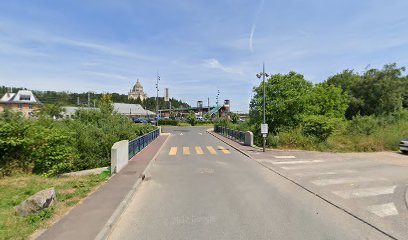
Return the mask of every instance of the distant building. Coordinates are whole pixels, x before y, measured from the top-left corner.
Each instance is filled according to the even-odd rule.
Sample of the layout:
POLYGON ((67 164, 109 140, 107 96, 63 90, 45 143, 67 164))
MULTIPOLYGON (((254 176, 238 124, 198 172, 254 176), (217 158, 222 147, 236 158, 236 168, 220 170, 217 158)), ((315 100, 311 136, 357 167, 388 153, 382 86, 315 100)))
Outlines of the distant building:
POLYGON ((41 108, 42 104, 34 95, 32 91, 26 90, 21 90, 16 93, 6 93, 0 100, 0 112, 3 112, 5 108, 11 109, 14 111, 24 113, 22 114, 26 117, 32 116, 33 112, 37 111, 41 108))
POLYGON ((77 107, 65 106, 67 107, 62 107, 64 111, 61 114, 63 118, 68 119, 73 118, 78 110, 95 110, 100 111, 100 109, 99 108, 85 107, 77 107))
POLYGON ((180 108, 176 109, 163 109, 159 110, 159 113, 161 117, 170 117, 171 114, 173 114, 177 117, 183 117, 190 113, 190 112, 194 112, 197 116, 204 116, 208 114, 210 118, 214 119, 218 117, 225 117, 231 114, 230 109, 230 100, 224 100, 224 104, 223 105, 213 106, 203 106, 203 102, 202 101, 198 101, 197 103, 197 107, 180 108))
POLYGON ((154 117, 155 115, 155 113, 151 111, 145 109, 139 104, 134 104, 118 103, 114 103, 114 110, 119 113, 133 118, 134 117, 144 117, 142 118, 154 117))
POLYGON ((133 99, 135 100, 139 98, 142 100, 146 99, 147 97, 147 96, 144 92, 143 87, 140 82, 138 78, 136 83, 128 94, 128 99, 133 99))

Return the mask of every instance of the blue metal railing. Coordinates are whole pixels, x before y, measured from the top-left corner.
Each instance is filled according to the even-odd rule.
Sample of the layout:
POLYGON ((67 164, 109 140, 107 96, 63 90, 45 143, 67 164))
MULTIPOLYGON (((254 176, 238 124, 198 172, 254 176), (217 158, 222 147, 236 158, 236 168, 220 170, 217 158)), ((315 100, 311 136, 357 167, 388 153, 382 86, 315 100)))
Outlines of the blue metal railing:
POLYGON ((245 142, 245 132, 240 131, 232 129, 226 128, 227 127, 218 126, 216 125, 214 129, 215 131, 215 132, 219 133, 224 136, 228 137, 243 143, 245 142))
POLYGON ((129 160, 143 149, 160 135, 160 129, 156 129, 156 130, 150 132, 131 141, 129 141, 129 151, 128 156, 129 160))

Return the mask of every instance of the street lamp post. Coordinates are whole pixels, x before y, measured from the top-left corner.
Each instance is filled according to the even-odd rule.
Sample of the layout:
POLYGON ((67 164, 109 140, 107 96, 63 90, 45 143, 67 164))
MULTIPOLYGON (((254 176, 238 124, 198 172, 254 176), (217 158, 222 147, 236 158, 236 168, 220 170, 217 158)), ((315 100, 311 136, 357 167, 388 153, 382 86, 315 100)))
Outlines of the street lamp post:
POLYGON ((219 102, 219 98, 220 92, 218 89, 217 92, 218 90, 216 99, 217 101, 216 100, 217 109, 216 107, 217 111, 217 120, 219 120, 219 108, 218 110, 219 102))
POLYGON ((266 144, 266 138, 268 130, 267 131, 268 127, 266 123, 265 108, 266 104, 265 87, 265 77, 269 77, 269 74, 265 73, 265 66, 263 62, 263 71, 260 73, 256 74, 256 76, 260 79, 262 76, 263 80, 263 123, 261 127, 261 132, 263 136, 263 152, 265 152, 266 144))
POLYGON ((160 125, 159 124, 159 106, 158 99, 159 89, 159 85, 160 77, 158 73, 157 74, 156 89, 157 93, 156 98, 156 126, 160 125))

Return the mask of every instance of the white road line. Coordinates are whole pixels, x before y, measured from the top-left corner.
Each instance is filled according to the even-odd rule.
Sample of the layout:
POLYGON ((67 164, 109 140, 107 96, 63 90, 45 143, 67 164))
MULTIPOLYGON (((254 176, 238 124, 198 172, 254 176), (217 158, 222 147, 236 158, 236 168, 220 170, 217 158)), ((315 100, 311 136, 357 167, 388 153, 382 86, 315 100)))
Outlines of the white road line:
POLYGON ((374 181, 379 180, 384 180, 386 179, 378 178, 372 178, 360 177, 357 177, 353 178, 344 178, 328 179, 324 179, 314 180, 310 182, 318 186, 323 186, 340 184, 357 183, 374 181))
POLYGON ((200 135, 202 135, 202 133, 197 133, 200 135))
POLYGON ((274 156, 274 158, 279 159, 293 159, 297 157, 293 156, 274 156))
POLYGON ((343 170, 336 171, 320 172, 305 172, 294 174, 296 176, 301 177, 316 176, 331 175, 342 174, 355 173, 358 171, 354 170, 350 170, 347 169, 343 170))
POLYGON ((325 161, 321 160, 301 160, 299 161, 286 161, 276 162, 272 162, 273 165, 284 165, 301 164, 307 164, 320 163, 325 161))
POLYGON ((388 186, 386 187, 363 188, 349 190, 339 191, 333 191, 332 193, 341 197, 345 199, 356 198, 360 198, 367 197, 376 196, 380 195, 393 194, 396 188, 396 186, 388 186))
POLYGON ((380 217, 384 217, 389 216, 398 215, 398 211, 394 203, 388 203, 386 204, 374 205, 367 207, 367 210, 372 213, 380 217))
POLYGON ((183 135, 183 133, 180 133, 180 135, 183 135))

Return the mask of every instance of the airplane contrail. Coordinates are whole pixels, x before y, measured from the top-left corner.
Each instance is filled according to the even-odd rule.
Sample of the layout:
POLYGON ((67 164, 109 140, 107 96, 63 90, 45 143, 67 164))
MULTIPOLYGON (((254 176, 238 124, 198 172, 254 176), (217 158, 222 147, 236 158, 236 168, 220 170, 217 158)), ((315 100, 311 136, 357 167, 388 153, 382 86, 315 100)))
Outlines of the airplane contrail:
POLYGON ((260 14, 263 8, 264 2, 264 0, 261 0, 256 14, 255 17, 251 30, 249 38, 249 48, 252 53, 253 51, 253 38, 257 23, 258 17, 260 14))

